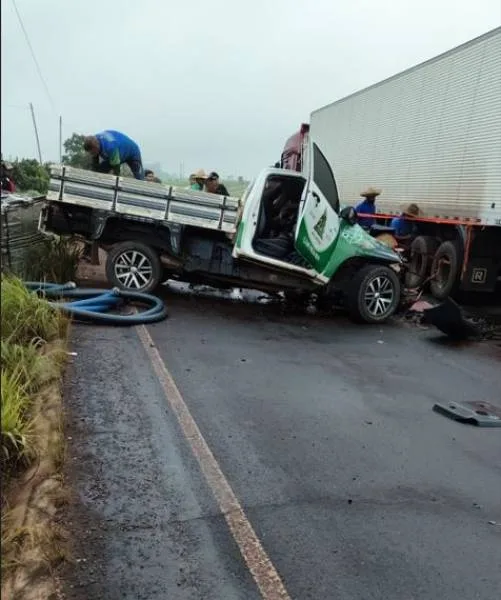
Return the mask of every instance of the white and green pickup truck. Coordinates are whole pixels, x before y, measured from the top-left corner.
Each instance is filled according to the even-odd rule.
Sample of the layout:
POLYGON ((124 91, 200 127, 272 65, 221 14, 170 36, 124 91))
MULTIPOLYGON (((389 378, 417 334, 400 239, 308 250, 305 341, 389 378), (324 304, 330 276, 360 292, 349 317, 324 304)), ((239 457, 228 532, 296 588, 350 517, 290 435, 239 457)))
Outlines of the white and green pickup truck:
POLYGON ((248 187, 241 199, 217 195, 126 178, 100 174, 58 165, 52 167, 49 191, 39 227, 47 233, 79 235, 98 244, 107 251, 106 275, 111 285, 150 293, 161 283, 171 278, 218 287, 237 287, 289 294, 293 296, 315 294, 325 302, 343 303, 354 319, 368 323, 382 323, 398 309, 401 294, 400 273, 402 263, 399 255, 377 241, 356 224, 356 212, 351 206, 341 210, 336 183, 331 167, 316 144, 311 142, 306 174, 275 168, 265 168, 248 187))

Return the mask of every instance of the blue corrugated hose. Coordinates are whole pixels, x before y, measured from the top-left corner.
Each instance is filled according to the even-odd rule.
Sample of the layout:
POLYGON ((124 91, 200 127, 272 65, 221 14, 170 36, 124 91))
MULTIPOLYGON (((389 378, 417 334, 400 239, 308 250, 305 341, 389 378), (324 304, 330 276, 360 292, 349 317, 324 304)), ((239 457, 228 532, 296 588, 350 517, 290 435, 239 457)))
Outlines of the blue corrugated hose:
POLYGON ((37 292, 39 295, 52 300, 48 300, 51 305, 63 311, 77 320, 116 325, 132 325, 152 323, 165 319, 167 315, 167 308, 162 300, 152 295, 115 289, 109 290, 79 288, 73 283, 59 284, 42 282, 23 282, 29 290, 37 292), (107 312, 124 303, 126 300, 151 307, 143 311, 126 315, 107 312))

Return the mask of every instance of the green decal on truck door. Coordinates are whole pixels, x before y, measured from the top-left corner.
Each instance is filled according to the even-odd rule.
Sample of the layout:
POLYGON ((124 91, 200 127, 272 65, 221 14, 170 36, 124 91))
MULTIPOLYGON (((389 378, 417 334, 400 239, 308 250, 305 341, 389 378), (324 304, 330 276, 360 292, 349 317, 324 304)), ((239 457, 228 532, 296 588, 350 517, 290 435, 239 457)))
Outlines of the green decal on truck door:
POLYGON ((339 203, 337 188, 332 171, 327 161, 315 143, 310 147, 310 172, 303 196, 296 232, 295 246, 297 251, 313 268, 319 275, 323 272, 335 248, 339 231, 339 219, 338 215, 339 203))

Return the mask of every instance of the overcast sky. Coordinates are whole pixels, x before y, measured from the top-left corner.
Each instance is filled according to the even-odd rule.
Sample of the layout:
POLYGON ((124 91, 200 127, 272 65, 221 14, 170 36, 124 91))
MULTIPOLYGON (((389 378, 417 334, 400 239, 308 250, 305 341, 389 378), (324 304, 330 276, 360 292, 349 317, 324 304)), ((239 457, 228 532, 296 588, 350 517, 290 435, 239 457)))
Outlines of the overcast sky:
POLYGON ((501 0, 311 0, 307 3, 294 0, 140 0, 16 0, 53 103, 53 107, 41 81, 15 13, 12 0, 2 0, 1 142, 4 157, 36 157, 35 139, 28 104, 33 101, 40 132, 43 160, 58 160, 58 117, 62 114, 64 139, 74 132, 94 133, 106 128, 122 130, 140 144, 144 162, 160 162, 168 172, 178 172, 183 161, 185 174, 198 168, 218 170, 221 174, 250 176, 279 159, 284 142, 315 109, 445 51, 500 25, 501 21, 501 0))

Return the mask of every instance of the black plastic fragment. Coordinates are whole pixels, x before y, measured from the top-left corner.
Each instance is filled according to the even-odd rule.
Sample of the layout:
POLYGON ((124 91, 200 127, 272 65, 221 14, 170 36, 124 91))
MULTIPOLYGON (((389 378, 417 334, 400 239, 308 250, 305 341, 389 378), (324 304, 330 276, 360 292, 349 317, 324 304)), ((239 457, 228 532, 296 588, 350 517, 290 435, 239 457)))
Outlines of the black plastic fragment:
POLYGON ((451 298, 447 298, 444 302, 431 308, 427 309, 423 312, 423 320, 427 323, 432 324, 449 337, 458 340, 464 340, 469 338, 482 336, 479 328, 466 317, 461 309, 451 298))

